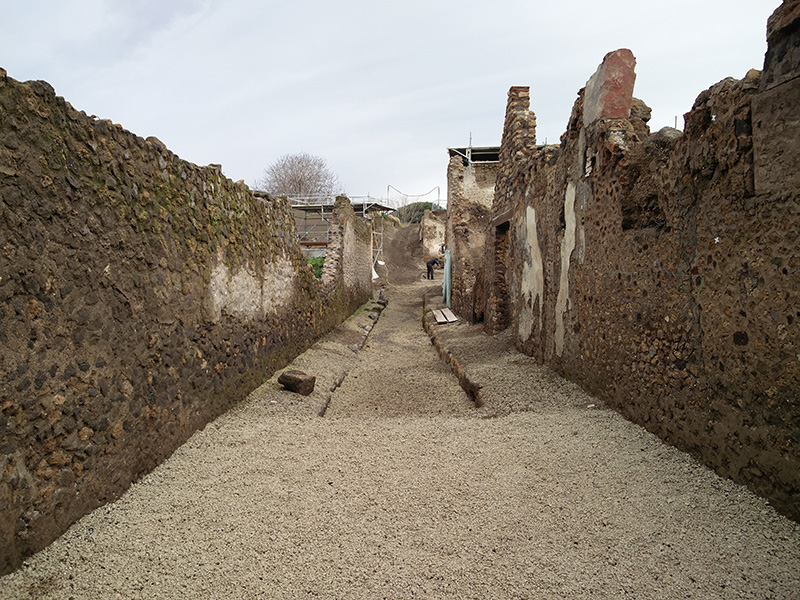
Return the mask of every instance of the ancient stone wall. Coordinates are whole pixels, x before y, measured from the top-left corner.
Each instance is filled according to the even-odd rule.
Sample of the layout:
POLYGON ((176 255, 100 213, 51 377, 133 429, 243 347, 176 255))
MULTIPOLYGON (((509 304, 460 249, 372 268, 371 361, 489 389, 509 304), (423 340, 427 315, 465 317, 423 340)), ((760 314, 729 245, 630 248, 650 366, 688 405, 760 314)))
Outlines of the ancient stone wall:
MULTIPOLYGON (((505 282, 511 297, 511 324, 519 348, 595 393, 625 415, 738 482, 769 498, 776 508, 796 519, 800 518, 800 282, 800 193, 798 143, 800 3, 787 0, 770 20, 768 52, 763 73, 751 71, 741 80, 727 79, 702 92, 686 117, 684 132, 666 128, 652 135, 647 125, 650 109, 632 97, 635 59, 628 49, 610 53, 579 95, 560 146, 500 153, 514 164, 502 163, 490 233, 495 239, 507 218, 509 245, 505 282)), ((493 258, 503 250, 493 239, 487 243, 486 273, 489 305, 504 293, 493 258)), ((486 310, 487 330, 494 331, 505 326, 503 315, 486 310)), ((514 124, 507 119, 504 143, 515 139, 514 124)))
POLYGON ((479 276, 484 259, 484 250, 491 218, 495 184, 499 163, 474 163, 470 166, 464 157, 454 153, 450 158, 447 175, 448 187, 448 205, 445 226, 445 245, 451 252, 452 293, 451 299, 452 309, 469 322, 474 323, 483 320, 485 300, 485 286, 480 285, 479 276))
MULTIPOLYGON (((335 202, 336 230, 333 234, 335 240, 337 236, 341 236, 341 252, 326 252, 325 263, 338 260, 341 264, 334 268, 334 281, 341 281, 343 302, 348 316, 372 294, 372 228, 362 218, 357 217, 348 199, 341 195, 335 202)), ((329 276, 331 264, 323 275, 329 276)))
POLYGON ((181 160, 154 138, 143 140, 109 121, 93 119, 69 106, 46 82, 18 83, 0 69, 0 574, 14 568, 23 557, 45 546, 84 513, 119 496, 131 483, 158 464, 195 431, 233 405, 370 296, 371 271, 360 256, 369 253, 369 233, 346 202, 341 203, 338 250, 327 281, 318 283, 298 248, 292 212, 285 200, 254 196, 246 186, 226 179, 219 168, 199 167, 181 160))
POLYGON ((509 89, 494 193, 492 215, 486 235, 486 245, 484 249, 484 266, 478 278, 481 283, 478 303, 483 305, 485 329, 489 334, 505 329, 509 324, 513 308, 509 291, 509 283, 511 254, 510 235, 510 220, 514 208, 528 192, 515 184, 524 178, 524 171, 529 160, 537 148, 535 135, 536 121, 535 115, 530 109, 530 94, 528 86, 516 86, 509 89))

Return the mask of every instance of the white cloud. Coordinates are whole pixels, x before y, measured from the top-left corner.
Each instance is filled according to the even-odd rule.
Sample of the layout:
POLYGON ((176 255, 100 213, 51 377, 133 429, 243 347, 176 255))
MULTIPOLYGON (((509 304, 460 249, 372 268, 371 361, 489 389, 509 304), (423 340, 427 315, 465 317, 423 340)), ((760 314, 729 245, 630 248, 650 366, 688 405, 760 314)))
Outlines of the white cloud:
POLYGON ((0 31, 0 64, 16 79, 46 79, 77 108, 111 119, 142 136, 155 135, 183 158, 201 164, 220 162, 228 176, 251 183, 272 160, 287 152, 306 151, 326 158, 351 194, 384 194, 388 184, 414 195, 445 184, 448 146, 467 145, 471 131, 475 145, 499 144, 508 87, 530 85, 539 141, 556 142, 564 130, 575 96, 608 51, 628 46, 638 58, 636 95, 654 108, 653 128, 680 121, 698 93, 726 76, 742 77, 748 69, 762 65, 766 20, 780 0, 651 0, 565 1, 500 0, 490 3, 418 0, 390 3, 349 0, 297 0, 291 3, 244 0, 125 1, 121 0, 33 0, 4 10, 0 31))

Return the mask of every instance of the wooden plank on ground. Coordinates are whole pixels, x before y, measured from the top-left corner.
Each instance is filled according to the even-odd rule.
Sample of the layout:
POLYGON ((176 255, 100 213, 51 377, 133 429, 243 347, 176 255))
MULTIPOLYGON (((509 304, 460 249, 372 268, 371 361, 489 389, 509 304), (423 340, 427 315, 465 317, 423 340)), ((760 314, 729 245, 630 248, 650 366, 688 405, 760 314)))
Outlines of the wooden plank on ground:
POLYGON ((447 319, 444 315, 442 311, 437 309, 432 310, 434 317, 436 320, 437 324, 442 324, 447 323, 447 319))
POLYGON ((447 308, 443 308, 441 311, 443 315, 447 320, 448 323, 456 322, 458 319, 451 309, 447 308))

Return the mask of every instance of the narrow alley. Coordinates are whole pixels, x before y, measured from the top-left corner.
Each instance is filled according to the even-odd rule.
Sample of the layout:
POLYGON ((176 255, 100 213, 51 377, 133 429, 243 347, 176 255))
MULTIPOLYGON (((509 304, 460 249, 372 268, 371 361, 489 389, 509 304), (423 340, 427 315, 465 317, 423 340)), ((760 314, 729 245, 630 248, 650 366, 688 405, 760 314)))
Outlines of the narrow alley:
POLYGON ((308 398, 291 394, 277 384, 277 373, 239 406, 208 425, 118 500, 82 518, 51 546, 27 560, 19 571, 0 579, 1 599, 176 598, 472 598, 796 598, 800 585, 800 526, 777 514, 764 499, 715 474, 519 353, 499 335, 490 339, 462 322, 440 327, 465 370, 482 386, 483 407, 476 407, 441 360, 422 327, 423 297, 436 298, 436 287, 413 275, 389 280, 386 306, 366 337, 381 307, 373 302, 291 365, 318 377, 315 391, 308 398))

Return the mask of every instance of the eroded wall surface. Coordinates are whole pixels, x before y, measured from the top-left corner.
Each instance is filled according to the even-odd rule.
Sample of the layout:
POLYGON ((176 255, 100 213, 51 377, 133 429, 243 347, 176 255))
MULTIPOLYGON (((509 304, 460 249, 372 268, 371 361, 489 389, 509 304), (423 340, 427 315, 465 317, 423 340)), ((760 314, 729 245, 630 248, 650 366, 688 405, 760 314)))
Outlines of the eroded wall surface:
POLYGON ((800 519, 800 207, 798 144, 800 13, 797 0, 786 1, 769 21, 769 48, 763 72, 751 71, 741 80, 725 79, 700 94, 685 120, 684 132, 668 128, 652 134, 647 125, 650 109, 632 96, 635 60, 628 49, 610 53, 579 95, 560 146, 518 148, 532 134, 530 120, 520 119, 518 87, 510 91, 501 161, 485 263, 488 332, 511 325, 519 348, 595 393, 631 419, 767 498, 783 513, 800 519), (502 235, 509 238, 505 265, 496 265, 503 250, 496 240, 502 235), (510 303, 510 320, 504 323, 492 306, 510 303))
POLYGON ((343 200, 328 278, 320 284, 298 249, 292 212, 286 201, 254 196, 245 185, 227 180, 218 169, 183 162, 154 138, 143 140, 109 121, 93 119, 73 109, 44 82, 18 83, 0 69, 0 574, 14 568, 23 557, 47 545, 84 513, 119 496, 131 483, 158 464, 195 431, 243 397, 370 297, 370 232, 343 200))
POLYGON ((485 286, 479 278, 484 259, 484 252, 492 210, 495 182, 497 175, 497 163, 467 164, 463 157, 456 155, 450 158, 447 175, 448 185, 448 205, 445 226, 445 245, 451 252, 452 309, 465 320, 474 323, 483 319, 485 286))
POLYGON ((328 249, 323 267, 323 282, 327 284, 341 281, 342 289, 341 293, 348 315, 372 295, 372 229, 363 219, 357 217, 348 199, 344 196, 339 196, 335 203, 335 220, 330 226, 334 247, 328 249), (337 249, 340 243, 341 250, 337 249))

